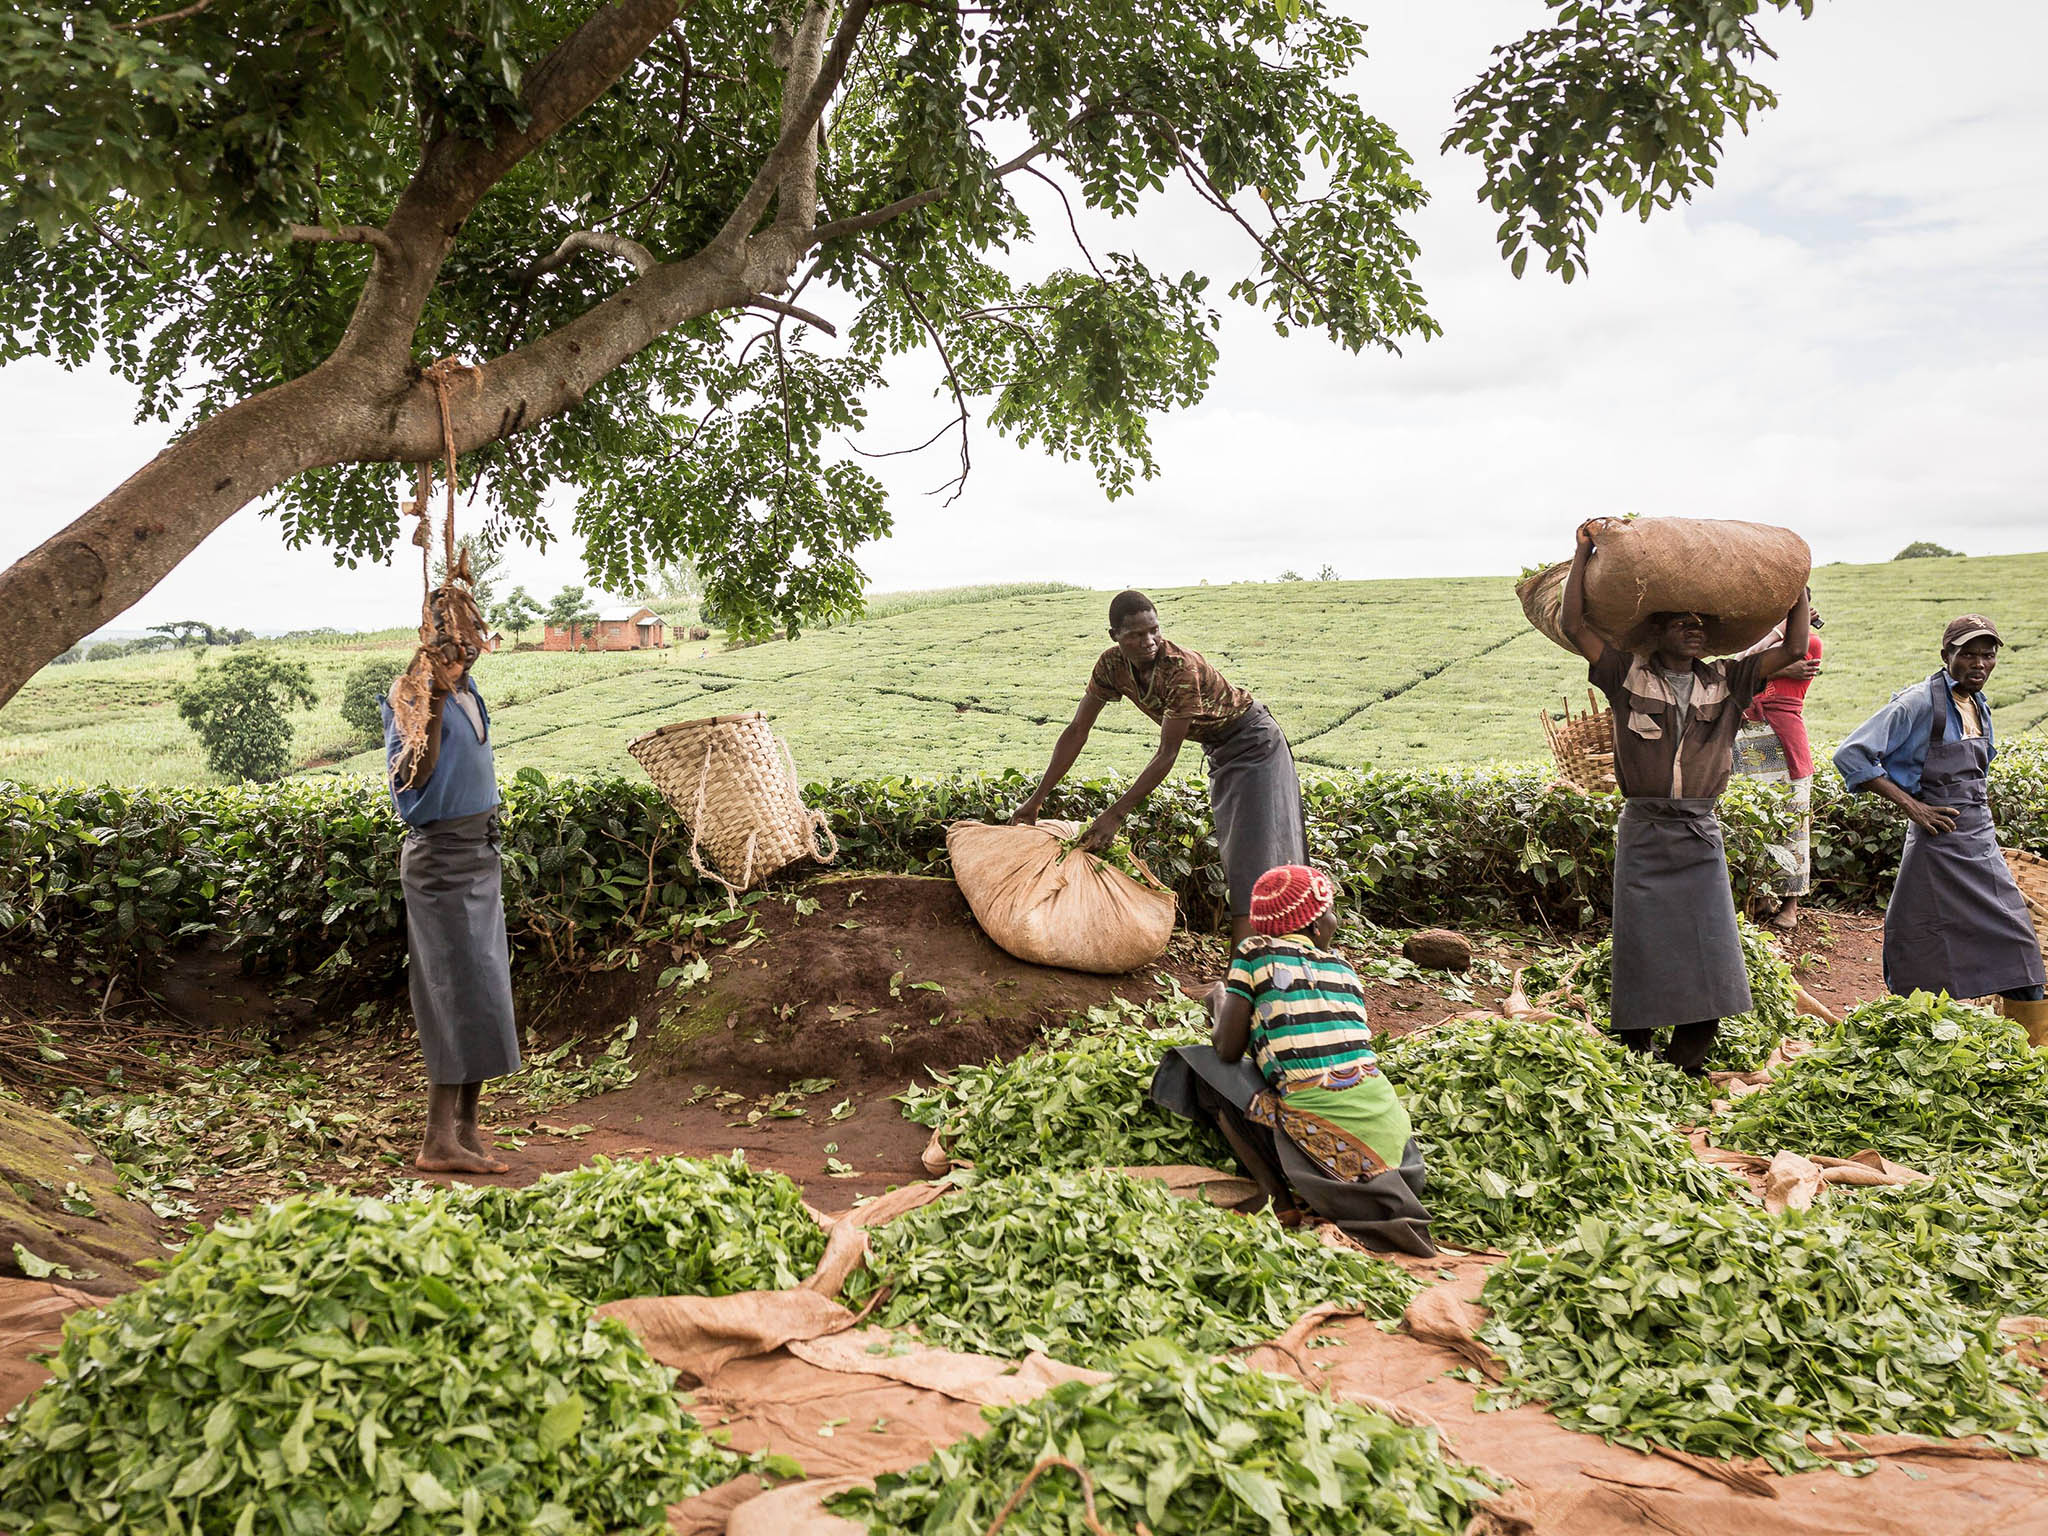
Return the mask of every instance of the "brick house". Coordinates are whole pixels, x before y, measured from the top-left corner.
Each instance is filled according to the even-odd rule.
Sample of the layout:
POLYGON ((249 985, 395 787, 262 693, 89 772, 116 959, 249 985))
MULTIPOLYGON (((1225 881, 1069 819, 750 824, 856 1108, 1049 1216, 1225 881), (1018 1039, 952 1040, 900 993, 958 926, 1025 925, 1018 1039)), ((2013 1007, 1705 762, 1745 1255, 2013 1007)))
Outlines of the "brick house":
POLYGON ((552 651, 566 651, 580 648, 613 651, 667 647, 664 621, 649 608, 622 606, 601 611, 594 626, 545 626, 542 649, 552 651))

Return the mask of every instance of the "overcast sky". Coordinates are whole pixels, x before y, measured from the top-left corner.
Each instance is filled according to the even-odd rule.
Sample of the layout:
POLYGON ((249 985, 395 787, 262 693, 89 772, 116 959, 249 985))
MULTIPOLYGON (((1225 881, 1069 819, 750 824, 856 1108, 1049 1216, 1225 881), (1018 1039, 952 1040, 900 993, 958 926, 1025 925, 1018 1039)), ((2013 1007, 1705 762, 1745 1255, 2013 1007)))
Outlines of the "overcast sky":
MULTIPOLYGON (((1616 221, 1595 237, 1590 280, 1510 279, 1491 242, 1495 217, 1475 203, 1476 165, 1436 153, 1456 93, 1482 68, 1488 50, 1541 15, 1535 0, 1350 0, 1371 31, 1360 97, 1401 135, 1436 201, 1412 226, 1424 248, 1418 272, 1444 335, 1399 357, 1349 355, 1315 338, 1279 339, 1245 311, 1226 308, 1222 365, 1203 406, 1155 424, 1160 476, 1124 500, 1105 502, 1087 469, 1020 452, 979 431, 968 492, 949 508, 924 492, 950 474, 949 453, 878 461, 893 491, 897 533, 862 556, 876 590, 1040 577, 1107 586, 1222 581, 1332 565, 1344 578, 1505 572, 1565 554, 1577 518, 1630 511, 1756 518, 1799 528, 1822 561, 1881 559, 1920 536, 1982 554, 2048 548, 2048 89, 2048 8, 2027 0, 1976 0, 1935 8, 1900 0, 1823 0, 1813 21, 1766 19, 1781 59, 1764 70, 1784 104, 1727 147, 1717 189, 1646 226, 1616 221)), ((162 428, 133 425, 133 393, 117 379, 30 362, 0 370, 0 442, 8 469, 0 559, 11 559, 55 532, 163 446, 162 428)), ((321 550, 287 551, 275 523, 251 509, 236 517, 119 623, 125 628, 189 615, 258 628, 403 624, 417 611, 416 566, 342 571, 321 550)), ((1172 198, 1132 223, 1089 229, 1102 249, 1138 249, 1155 267, 1209 271, 1221 289, 1252 264, 1241 235, 1219 218, 1172 198)), ((912 360, 880 402, 869 447, 919 439, 944 420, 927 362, 912 360)), ((544 554, 515 550, 510 575, 540 595, 582 577, 579 548, 564 540, 544 554)), ((1037 264, 1072 260, 1061 218, 1040 213, 1037 264)))

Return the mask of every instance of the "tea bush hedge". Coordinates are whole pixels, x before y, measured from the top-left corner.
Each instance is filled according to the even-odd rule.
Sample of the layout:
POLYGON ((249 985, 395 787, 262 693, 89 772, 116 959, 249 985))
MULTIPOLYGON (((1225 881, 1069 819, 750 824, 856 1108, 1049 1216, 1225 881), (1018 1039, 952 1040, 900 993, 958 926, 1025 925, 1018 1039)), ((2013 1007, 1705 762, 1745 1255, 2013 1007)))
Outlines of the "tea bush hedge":
MULTIPOLYGON (((60 944, 92 966, 134 966, 166 948, 205 935, 221 935, 258 968, 325 979, 392 979, 400 963, 403 912, 396 865, 403 832, 380 785, 356 779, 306 778, 277 785, 133 789, 107 785, 34 787, 0 781, 0 944, 60 944)), ((1364 770, 1308 779, 1303 786, 1312 858, 1339 877, 1350 909, 1387 924, 1543 922, 1576 930, 1606 914, 1618 802, 1564 790, 1537 768, 1425 771, 1364 770)), ((505 898, 511 938, 525 961, 551 968, 573 963, 680 909, 719 897, 689 866, 687 829, 649 784, 619 777, 548 779, 529 767, 504 783, 505 898)), ((1003 819, 1032 787, 1021 773, 839 780, 811 786, 807 797, 830 816, 845 868, 908 873, 945 873, 944 827, 954 819, 1003 819)), ((1204 785, 1192 778, 1164 785, 1127 824, 1136 852, 1177 891, 1188 921, 1213 925, 1223 913, 1223 877, 1204 785)), ((1874 796, 1849 796, 1826 769, 1816 784, 1815 866, 1820 889, 1854 900, 1877 900, 1888 889, 1903 840, 1903 822, 1874 796)), ((2048 743, 2029 742, 2006 752, 1992 772, 1994 807, 2004 840, 2048 854, 2048 743)), ((1721 807, 1737 897, 1771 874, 1765 846, 1787 825, 1784 790, 1736 780, 1721 807)), ((1046 815, 1088 820, 1123 787, 1105 778, 1063 786, 1046 806, 1046 815)))

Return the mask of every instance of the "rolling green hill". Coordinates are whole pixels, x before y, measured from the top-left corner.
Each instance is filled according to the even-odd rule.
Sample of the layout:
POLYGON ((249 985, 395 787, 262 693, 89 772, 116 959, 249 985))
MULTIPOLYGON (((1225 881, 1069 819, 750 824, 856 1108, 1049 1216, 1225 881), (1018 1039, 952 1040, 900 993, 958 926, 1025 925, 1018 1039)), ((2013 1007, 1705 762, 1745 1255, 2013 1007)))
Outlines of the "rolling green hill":
MULTIPOLYGON (((671 721, 754 708, 769 711, 805 775, 938 774, 957 768, 1040 768, 1103 646, 1107 594, 1038 587, 877 599, 876 614, 857 623, 733 652, 698 643, 642 654, 501 653, 479 663, 478 680, 493 708, 501 772, 532 764, 549 773, 638 772, 624 750, 631 736, 671 721)), ((1583 665, 1526 627, 1507 577, 1236 585, 1155 591, 1168 635, 1205 653, 1272 707, 1306 766, 1413 765, 1543 757, 1538 709, 1586 701, 1583 665)), ((1809 698, 1816 739, 1831 744, 1900 685, 1934 669, 1940 627, 1954 613, 1981 609, 1997 618, 2009 643, 1990 690, 2003 734, 2048 723, 2048 554, 1826 567, 1815 573, 1815 596, 1827 620, 1828 668, 1809 698)), ((210 777, 169 696, 196 663, 189 652, 47 668, 0 715, 0 778, 200 782, 210 777)), ((342 677, 368 653, 406 659, 406 636, 395 633, 289 647, 313 666, 323 706, 300 718, 296 744, 310 771, 375 772, 379 758, 349 742, 336 710, 342 677)), ((1129 706, 1107 710, 1078 772, 1140 765, 1155 729, 1129 706)), ((1199 753, 1187 753, 1182 768, 1199 772, 1199 753)))

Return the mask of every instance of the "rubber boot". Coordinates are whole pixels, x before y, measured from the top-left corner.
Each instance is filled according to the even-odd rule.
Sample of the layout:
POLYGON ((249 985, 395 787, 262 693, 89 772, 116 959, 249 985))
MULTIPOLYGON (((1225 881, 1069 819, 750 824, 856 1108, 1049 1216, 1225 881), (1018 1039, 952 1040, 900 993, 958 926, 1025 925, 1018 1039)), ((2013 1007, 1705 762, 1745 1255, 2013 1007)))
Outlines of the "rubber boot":
POLYGON ((1999 1002, 2000 1011, 2025 1030, 2031 1045, 2038 1049, 2048 1049, 2048 1001, 2025 1001, 2001 998, 1999 1002))

